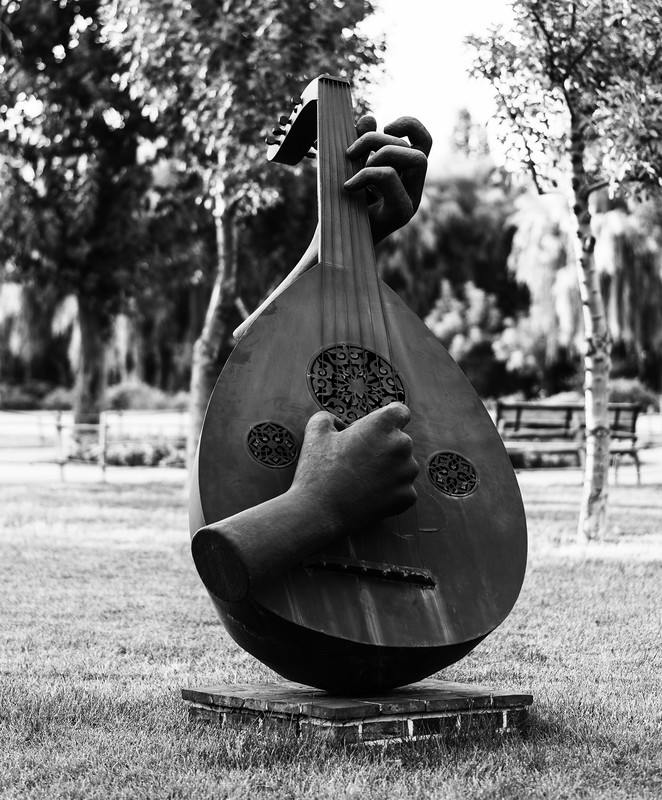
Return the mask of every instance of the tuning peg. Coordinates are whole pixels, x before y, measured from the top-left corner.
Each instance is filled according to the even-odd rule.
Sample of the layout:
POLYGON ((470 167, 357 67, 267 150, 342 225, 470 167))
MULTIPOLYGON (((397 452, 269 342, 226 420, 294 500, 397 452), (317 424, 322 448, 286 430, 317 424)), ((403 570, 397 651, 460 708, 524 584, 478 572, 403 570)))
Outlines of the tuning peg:
POLYGON ((308 158, 313 159, 317 157, 317 151, 313 148, 307 152, 305 157, 308 158))
POLYGON ((281 115, 278 119, 278 123, 283 126, 285 126, 289 123, 290 119, 289 117, 285 115, 281 115))
POLYGON ((301 96, 297 95, 290 97, 290 101, 292 105, 297 105, 301 104, 302 100, 301 96))
POLYGON ((265 137, 265 142, 269 145, 273 145, 281 143, 279 138, 275 136, 270 134, 265 137))
POLYGON ((272 129, 272 134, 276 136, 283 136, 286 132, 277 126, 272 129))

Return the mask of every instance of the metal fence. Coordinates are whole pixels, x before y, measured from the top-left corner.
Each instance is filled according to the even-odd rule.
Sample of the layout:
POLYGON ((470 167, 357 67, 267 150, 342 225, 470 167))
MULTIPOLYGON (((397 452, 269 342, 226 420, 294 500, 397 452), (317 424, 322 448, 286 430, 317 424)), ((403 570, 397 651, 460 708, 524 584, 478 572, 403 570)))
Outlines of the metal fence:
MULTIPOLYGON (((31 465, 57 465, 61 479, 65 481, 68 465, 79 464, 91 465, 99 469, 101 478, 105 479, 108 467, 156 466, 153 457, 172 451, 176 456, 165 463, 158 461, 158 466, 185 467, 185 445, 188 423, 188 411, 131 410, 131 411, 103 411, 99 425, 74 425, 72 412, 48 411, 0 411, 0 466, 10 470, 12 465, 27 467, 31 465)), ((645 413, 639 416, 637 424, 638 443, 641 448, 662 448, 662 414, 645 413)))
POLYGON ((70 411, 0 411, 0 465, 53 464, 58 465, 61 479, 66 479, 66 466, 72 464, 89 464, 99 468, 104 480, 108 466, 121 467, 164 465, 158 458, 166 458, 166 466, 185 467, 184 455, 188 418, 187 411, 131 411, 102 411, 99 424, 76 424, 70 411))

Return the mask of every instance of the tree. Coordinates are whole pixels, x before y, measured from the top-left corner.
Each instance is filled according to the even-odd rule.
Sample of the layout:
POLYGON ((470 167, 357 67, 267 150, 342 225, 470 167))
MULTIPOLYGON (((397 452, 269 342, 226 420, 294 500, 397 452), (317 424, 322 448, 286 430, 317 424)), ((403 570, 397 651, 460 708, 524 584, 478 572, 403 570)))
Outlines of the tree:
POLYGON ((60 299, 69 293, 76 295, 81 336, 81 357, 76 394, 75 421, 81 423, 98 422, 105 385, 104 352, 112 329, 112 320, 143 274, 141 255, 146 239, 141 213, 150 176, 146 166, 138 164, 137 151, 141 138, 153 135, 152 126, 141 112, 141 105, 122 82, 121 53, 104 26, 103 0, 62 0, 53 3, 40 0, 0 0, 0 106, 0 150, 3 184, 0 200, 0 262, 8 262, 11 275, 36 293, 56 291, 60 299))
POLYGON ((575 383, 579 369, 578 362, 582 346, 582 336, 578 329, 582 326, 581 305, 578 295, 576 272, 572 250, 573 233, 565 199, 558 193, 538 195, 530 191, 519 198, 512 220, 516 228, 508 261, 508 268, 519 283, 528 287, 530 302, 526 316, 519 316, 511 333, 512 338, 517 340, 517 349, 531 358, 536 378, 535 387, 546 394, 570 388, 569 383, 575 383), (567 385, 558 386, 564 377, 567 385))
MULTIPOLYGON (((612 342, 611 357, 611 377, 639 378, 658 394, 661 384, 659 366, 662 362, 662 273, 659 256, 660 238, 660 204, 651 201, 627 204, 604 189, 593 193, 591 200, 591 222, 596 240, 594 256, 612 342)), ((530 192, 523 197, 513 218, 516 229, 508 265, 514 276, 528 287, 532 299, 528 317, 518 320, 518 332, 530 332, 536 340, 536 364, 540 385, 548 394, 571 387, 566 382, 574 383, 582 352, 582 313, 572 255, 572 232, 566 203, 560 194, 535 195, 530 192)))
POLYGON ((121 20, 133 42, 132 74, 141 92, 150 99, 152 113, 168 123, 170 153, 202 176, 207 200, 216 224, 217 271, 204 325, 194 349, 191 385, 191 411, 190 450, 197 442, 204 411, 224 357, 237 316, 237 256, 240 222, 273 198, 277 169, 265 169, 264 135, 278 118, 288 97, 301 91, 306 82, 324 71, 362 81, 368 68, 379 61, 381 46, 370 43, 356 26, 373 11, 371 3, 358 0, 330 4, 319 0, 192 0, 188 2, 153 0, 123 0, 121 20))
POLYGON ((573 247, 583 309, 585 344, 584 362, 587 439, 586 469, 578 532, 581 539, 599 539, 606 527, 609 458, 608 387, 611 342, 595 264, 595 236, 590 224, 589 196, 596 187, 617 184, 635 191, 647 186, 660 187, 662 172, 661 152, 658 143, 662 134, 662 64, 658 37, 662 24, 662 1, 650 0, 514 0, 514 28, 508 33, 497 27, 485 36, 468 38, 477 53, 473 73, 489 80, 495 90, 499 116, 512 155, 528 169, 539 192, 549 188, 566 193, 574 222, 573 247))
POLYGON ((380 274, 390 287, 399 293, 411 308, 423 319, 430 311, 439 296, 440 280, 446 280, 459 292, 462 285, 472 282, 480 289, 497 297, 500 309, 506 317, 526 308, 528 295, 509 274, 507 263, 514 227, 510 221, 517 192, 509 186, 507 176, 488 159, 478 161, 457 159, 444 177, 429 178, 419 209, 411 221, 379 244, 377 251, 380 274))

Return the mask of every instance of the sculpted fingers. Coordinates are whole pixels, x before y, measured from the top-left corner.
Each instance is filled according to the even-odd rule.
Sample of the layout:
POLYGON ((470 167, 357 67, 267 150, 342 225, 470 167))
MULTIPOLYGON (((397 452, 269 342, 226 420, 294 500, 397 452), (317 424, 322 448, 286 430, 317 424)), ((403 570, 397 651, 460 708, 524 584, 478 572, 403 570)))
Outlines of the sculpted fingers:
POLYGON ((408 116, 403 116, 384 127, 384 133, 400 137, 407 137, 411 143, 412 147, 424 153, 426 157, 429 155, 432 145, 432 138, 430 134, 423 124, 416 118, 408 116))
POLYGON ((357 134, 359 138, 365 134, 372 131, 376 131, 377 125, 375 118, 371 115, 363 115, 358 121, 356 126, 357 134))
POLYGON ((373 237, 377 241, 408 222, 414 214, 414 207, 410 196, 403 182, 395 169, 390 166, 376 166, 364 168, 345 183, 345 187, 347 191, 353 192, 362 189, 369 189, 378 199, 371 213, 375 213, 375 218, 371 220, 373 225, 373 237))
POLYGON ((391 167, 397 171, 398 178, 410 200, 412 207, 412 215, 418 208, 422 195, 427 169, 427 157, 420 150, 412 148, 403 148, 390 145, 382 148, 370 156, 366 163, 366 169, 384 165, 391 167))
POLYGON ((399 171, 412 170, 425 171, 427 168, 427 157, 419 150, 409 147, 405 148, 394 145, 386 145, 370 155, 366 163, 366 167, 388 165, 399 171))
POLYGON ((398 428, 401 429, 405 427, 410 420, 411 414, 408 406, 401 402, 395 401, 373 412, 372 415, 376 421, 378 421, 386 427, 398 428))
POLYGON ((345 187, 350 192, 366 189, 378 200, 369 203, 369 209, 373 241, 377 243, 394 231, 403 226, 411 219, 420 204, 427 170, 427 156, 430 151, 432 140, 428 130, 414 117, 402 117, 384 128, 384 132, 377 132, 374 117, 368 116, 362 118, 357 125, 358 139, 346 150, 349 159, 362 159, 365 166, 346 182, 345 187))
POLYGON ((304 442, 306 439, 319 438, 337 432, 336 424, 337 418, 327 411, 319 411, 311 416, 306 425, 304 435, 304 442))
POLYGON ((362 135, 348 147, 347 154, 350 159, 366 158, 373 152, 387 146, 392 146, 404 148, 409 148, 409 143, 402 138, 371 130, 362 135))

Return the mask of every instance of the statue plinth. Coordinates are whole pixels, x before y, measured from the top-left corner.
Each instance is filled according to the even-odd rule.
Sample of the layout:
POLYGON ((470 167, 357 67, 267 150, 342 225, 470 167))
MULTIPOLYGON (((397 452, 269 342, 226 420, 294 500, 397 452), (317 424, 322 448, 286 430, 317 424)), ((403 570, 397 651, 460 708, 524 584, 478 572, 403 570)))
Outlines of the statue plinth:
POLYGON ((309 734, 342 743, 372 743, 422 739, 434 736, 450 736, 488 729, 505 733, 521 729, 533 699, 530 693, 495 689, 490 687, 429 679, 379 695, 371 696, 340 697, 296 683, 284 682, 260 684, 225 684, 182 689, 182 697, 189 705, 190 718, 230 727, 255 727, 278 729, 298 735, 309 734))

